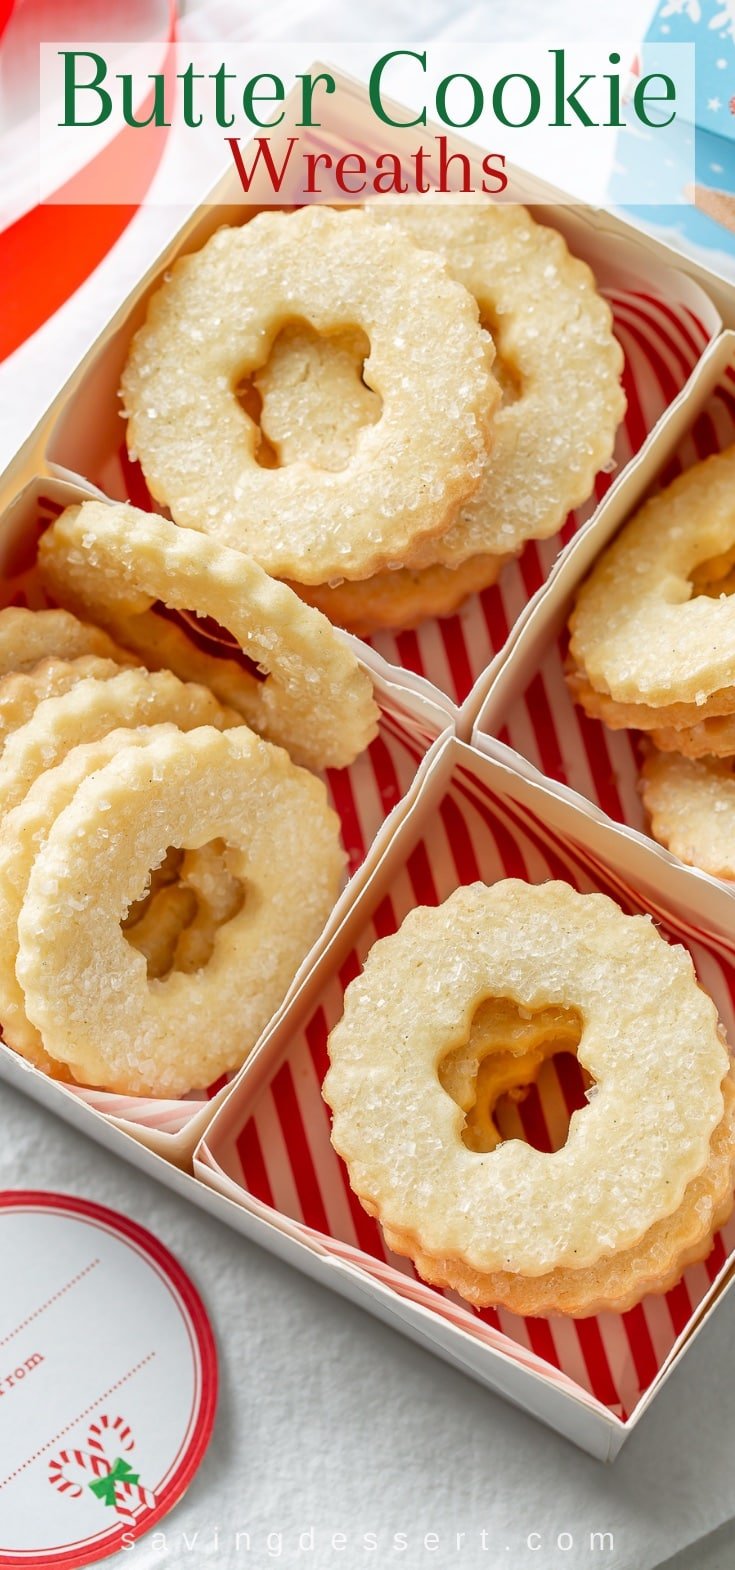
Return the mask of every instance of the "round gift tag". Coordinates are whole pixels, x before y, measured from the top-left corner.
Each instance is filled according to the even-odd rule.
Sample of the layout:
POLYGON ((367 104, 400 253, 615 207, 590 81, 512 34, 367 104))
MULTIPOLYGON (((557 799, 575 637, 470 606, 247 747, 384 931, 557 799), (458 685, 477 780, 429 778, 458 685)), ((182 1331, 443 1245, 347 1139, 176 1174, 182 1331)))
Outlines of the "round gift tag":
POLYGON ((0 1301, 0 1567, 82 1567, 123 1549, 152 1527, 177 1501, 197 1471, 211 1434, 217 1397, 217 1365, 213 1334, 200 1297, 174 1258, 152 1235, 120 1214, 76 1197, 38 1192, 12 1191, 0 1195, 0 1256, 3 1286, 0 1301))

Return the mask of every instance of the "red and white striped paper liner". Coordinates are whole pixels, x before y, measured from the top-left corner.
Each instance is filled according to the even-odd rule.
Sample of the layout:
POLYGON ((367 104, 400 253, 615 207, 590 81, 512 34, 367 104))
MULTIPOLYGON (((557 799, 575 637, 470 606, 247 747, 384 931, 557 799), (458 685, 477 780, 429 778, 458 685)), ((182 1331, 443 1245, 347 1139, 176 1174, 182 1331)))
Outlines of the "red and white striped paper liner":
MULTIPOLYGON (((563 676, 568 640, 566 630, 552 645, 521 696, 512 705, 497 733, 498 738, 533 763, 543 774, 568 786, 596 804, 613 819, 637 830, 646 831, 645 815, 638 788, 640 770, 639 734, 628 730, 612 731, 573 704, 563 676)), ((683 470, 735 441, 735 369, 729 370, 691 426, 675 457, 658 477, 660 486, 668 484, 683 470)))
MULTIPOLYGON (((735 1245, 735 1220, 718 1236, 707 1262, 689 1267, 679 1285, 663 1297, 650 1296, 626 1314, 605 1313, 579 1322, 563 1316, 525 1320, 504 1310, 475 1311, 455 1295, 422 1284, 410 1263, 387 1250, 378 1223, 365 1213, 350 1188, 347 1171, 329 1143, 329 1113, 321 1097, 328 1033, 342 1014, 344 990, 375 940, 395 930, 412 906, 440 902, 461 883, 515 876, 534 882, 560 877, 582 891, 601 890, 634 914, 649 909, 638 894, 582 849, 564 842, 527 809, 493 792, 474 770, 469 749, 463 749, 468 762, 456 767, 441 801, 433 807, 423 835, 392 876, 390 889, 364 923, 358 942, 324 988, 306 1023, 294 1033, 285 1056, 264 1081, 265 1062, 259 1063, 258 1087, 249 1093, 247 1073, 234 1093, 220 1137, 216 1126, 205 1139, 208 1153, 223 1171, 265 1207, 291 1220, 306 1236, 410 1299, 447 1318, 478 1340, 562 1375, 579 1392, 625 1421, 650 1386, 735 1245)), ((567 1056, 549 1063, 537 1089, 506 1116, 505 1136, 522 1135, 547 1151, 562 1142, 570 1113, 584 1103, 584 1089, 577 1059, 567 1056)), ((728 1032, 735 1026, 735 974, 731 959, 717 943, 701 935, 696 942, 669 913, 664 913, 663 931, 675 941, 686 941, 704 986, 712 994, 728 1032)))

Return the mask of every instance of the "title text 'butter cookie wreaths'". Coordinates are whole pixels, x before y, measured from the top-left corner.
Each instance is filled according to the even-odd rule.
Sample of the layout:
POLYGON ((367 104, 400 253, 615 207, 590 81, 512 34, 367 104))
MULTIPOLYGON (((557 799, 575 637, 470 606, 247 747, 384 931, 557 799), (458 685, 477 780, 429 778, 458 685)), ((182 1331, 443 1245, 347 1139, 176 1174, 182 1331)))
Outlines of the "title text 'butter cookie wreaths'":
MULTIPOLYGON (((735 1095, 730 1057, 713 1004, 698 984, 689 954, 663 940, 649 918, 626 916, 606 895, 583 895, 561 881, 532 885, 511 879, 461 888, 439 907, 413 909, 397 933, 374 943, 360 976, 347 987, 343 1017, 331 1032, 324 1096, 333 1112, 332 1141, 366 1210, 379 1218, 389 1247, 411 1257, 426 1280, 457 1290, 476 1305, 501 1304, 520 1314, 585 1314, 628 1308, 646 1292, 668 1289, 687 1263, 708 1253, 715 1230, 732 1210, 735 1149, 735 1095), (485 1118, 486 1142, 464 1139, 473 1079, 479 1090, 482 1061, 503 1063, 506 1053, 519 1055, 523 1083, 527 1021, 533 1057, 540 1061, 544 1033, 566 1042, 572 1013, 577 1017, 578 1060, 596 1085, 588 1105, 573 1114, 564 1146, 550 1154, 514 1138, 499 1142, 491 1119, 485 1118), (483 1029, 482 1011, 495 1007, 516 1013, 516 1030, 483 1029)), ((491 1076, 491 1090, 503 1089, 503 1078, 491 1076)))
POLYGON ((367 214, 312 207, 291 214, 263 212, 241 228, 219 229, 199 252, 181 258, 149 303, 147 319, 134 338, 122 380, 129 450, 139 458, 152 495, 167 506, 177 522, 209 533, 250 555, 275 576, 310 583, 367 575, 406 558, 420 542, 446 528, 453 509, 476 489, 487 454, 499 392, 491 371, 494 346, 479 324, 476 303, 437 256, 417 249, 408 238, 377 227, 367 214), (259 431, 238 400, 237 387, 264 366, 280 329, 299 319, 326 335, 360 327, 371 341, 364 377, 382 399, 382 418, 364 430, 349 465, 337 473, 305 462, 266 470, 256 460, 259 431))
POLYGON ((174 641, 166 639, 162 648, 167 663, 183 678, 204 676, 214 690, 260 734, 286 748, 297 763, 316 768, 341 767, 353 761, 375 736, 378 716, 369 676, 324 616, 302 603, 288 587, 270 578, 255 562, 207 537, 127 505, 88 502, 67 509, 41 539, 38 559, 42 579, 55 598, 81 614, 94 618, 144 655, 150 642, 154 651, 161 620, 152 609, 156 603, 216 620, 232 636, 265 676, 263 681, 228 660, 224 688, 218 687, 218 658, 201 655, 177 628, 174 641))

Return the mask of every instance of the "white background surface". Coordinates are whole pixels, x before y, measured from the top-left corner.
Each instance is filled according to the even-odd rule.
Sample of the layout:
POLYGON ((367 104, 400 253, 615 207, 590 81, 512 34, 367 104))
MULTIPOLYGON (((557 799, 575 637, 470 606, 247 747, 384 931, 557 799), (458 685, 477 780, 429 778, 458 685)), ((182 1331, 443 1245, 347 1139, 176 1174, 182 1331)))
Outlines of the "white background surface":
MULTIPOLYGON (((165 1521, 166 1548, 152 1535, 110 1563, 136 1570, 211 1565, 224 1570, 260 1570, 279 1559, 267 1551, 267 1533, 285 1534, 281 1564, 301 1570, 391 1570, 402 1566, 412 1570, 588 1570, 646 1570, 735 1512, 733 1341, 735 1337, 735 1293, 725 1300, 612 1468, 603 1466, 348 1304, 319 1288, 88 1141, 20 1095, 0 1085, 4 1138, 0 1153, 0 1186, 26 1185, 80 1193, 132 1215, 172 1249, 201 1289, 217 1334, 221 1363, 220 1409, 211 1448, 187 1496, 165 1521), (589 1531, 613 1531, 615 1554, 589 1552, 589 1531), (297 1538, 313 1524, 317 1551, 298 1555, 297 1538), (362 1552, 358 1537, 368 1531, 380 1534, 381 1553, 362 1552), (410 1547, 394 1554, 387 1546, 394 1532, 407 1533, 410 1547), (234 1552, 235 1531, 251 1531, 252 1550, 234 1552), (440 1551, 424 1551, 420 1540, 430 1531, 441 1535, 440 1551), (342 1531, 350 1536, 347 1550, 331 1550, 328 1537, 342 1531), (554 1546, 558 1533, 572 1533, 576 1546, 559 1552, 554 1546), (526 1537, 541 1533, 542 1550, 527 1550, 526 1537), (455 1552, 455 1534, 465 1532, 463 1551, 455 1552), (218 1525, 220 1547, 207 1550, 218 1525)), ((697 1551, 689 1563, 700 1570, 697 1551)))
MULTIPOLYGON (((735 1388, 731 1376, 735 1294, 727 1299, 611 1469, 602 1466, 359 1312, 314 1286, 89 1142, 23 1097, 0 1085, 2 1187, 30 1186, 79 1193, 126 1212, 154 1231, 190 1271, 205 1297, 220 1344, 222 1391, 215 1437, 200 1473, 185 1499, 155 1534, 115 1561, 135 1567, 295 1565, 325 1570, 366 1566, 476 1570, 606 1566, 619 1570, 647 1570, 735 1514, 735 1388), (613 1532, 614 1553, 590 1550, 589 1532, 613 1532), (298 1550, 298 1536, 313 1527, 315 1548, 298 1550), (251 1550, 233 1545, 236 1531, 251 1533, 251 1550), (362 1533, 377 1533, 379 1550, 364 1550, 362 1533), (391 1547, 394 1532, 406 1534, 406 1549, 391 1547), (346 1547, 329 1545, 334 1533, 347 1534, 346 1547), (439 1547, 423 1546, 426 1533, 439 1534, 439 1547)), ((0 462, 7 460, 118 302, 180 220, 174 211, 152 208, 140 214, 103 265, 61 312, 0 369, 0 462)), ((269 13, 272 27, 318 40, 359 29, 361 36, 404 38, 449 22, 454 33, 522 39, 552 32, 556 42, 609 27, 611 49, 644 28, 647 8, 636 0, 618 0, 612 15, 579 0, 527 0, 452 10, 436 0, 400 22, 393 6, 335 7, 319 26, 306 27, 303 6, 278 6, 269 13)), ((188 15, 213 38, 252 20, 251 4, 220 0, 212 6, 189 5, 188 15)), ((727 1532, 706 1561, 709 1570, 731 1563, 735 1550, 727 1532)), ((687 1564, 705 1567, 704 1551, 694 1550, 687 1564)))

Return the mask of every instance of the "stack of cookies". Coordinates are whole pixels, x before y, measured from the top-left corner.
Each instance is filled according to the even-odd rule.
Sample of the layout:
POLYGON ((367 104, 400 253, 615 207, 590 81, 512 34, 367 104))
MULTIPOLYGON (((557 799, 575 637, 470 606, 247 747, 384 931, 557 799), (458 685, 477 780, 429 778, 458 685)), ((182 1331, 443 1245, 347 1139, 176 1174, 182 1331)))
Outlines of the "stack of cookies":
POLYGON ((199 252, 180 259, 150 302, 146 321, 134 338, 122 381, 129 451, 140 462, 151 494, 182 525, 202 530, 247 553, 340 625, 361 634, 452 613, 467 595, 494 582, 504 562, 529 540, 549 537, 591 492, 597 472, 609 463, 625 403, 620 383, 623 355, 612 333, 612 316, 587 265, 572 256, 559 232, 538 224, 523 207, 450 199, 428 204, 379 203, 369 210, 263 212, 242 228, 220 229, 199 252))
POLYGON ((42 538, 37 569, 47 591, 66 608, 0 611, 0 1017, 5 1042, 46 1074, 127 1095, 176 1097, 206 1087, 241 1064, 281 1001, 337 899, 345 869, 339 822, 316 770, 348 763, 373 739, 378 718, 370 678, 325 618, 236 552, 161 518, 120 505, 91 501, 66 509, 42 538), (174 615, 214 617, 231 641, 222 660, 198 647, 174 615))
POLYGON ((388 1248, 411 1259, 424 1280, 458 1292, 475 1306, 502 1305, 525 1316, 564 1313, 580 1318, 605 1310, 626 1311, 649 1292, 667 1291, 688 1264, 709 1254, 715 1232, 732 1211, 735 1156, 735 1077, 714 1005, 697 982, 691 958, 682 947, 669 945, 648 917, 626 915, 606 895, 581 893, 558 880, 536 885, 510 879, 460 887, 440 907, 412 909, 397 933, 374 943, 361 974, 346 989, 344 1015, 329 1037, 330 1067, 322 1089, 333 1115, 332 1139, 364 1208, 380 1220, 388 1248), (575 1049, 588 1082, 587 1103, 573 1113, 564 1145, 552 1153, 499 1134, 495 1116, 503 1094, 523 1095, 546 1057, 575 1049))
POLYGON ((570 620, 568 684, 577 703, 612 729, 631 727, 645 734, 641 788, 653 835, 686 862, 722 878, 735 878, 735 599, 735 446, 694 465, 643 505, 600 558, 578 594, 570 620))

